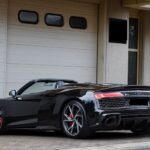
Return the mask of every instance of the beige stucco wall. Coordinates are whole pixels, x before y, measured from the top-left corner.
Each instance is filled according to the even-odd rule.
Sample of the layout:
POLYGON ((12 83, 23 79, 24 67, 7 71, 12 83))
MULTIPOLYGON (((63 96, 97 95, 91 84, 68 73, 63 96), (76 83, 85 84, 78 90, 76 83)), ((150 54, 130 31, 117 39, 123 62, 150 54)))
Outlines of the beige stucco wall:
POLYGON ((150 13, 149 11, 145 12, 147 11, 143 12, 141 12, 141 17, 142 15, 141 19, 142 31, 142 37, 143 41, 142 39, 143 43, 141 48, 142 52, 141 54, 142 56, 142 64, 141 68, 142 78, 142 84, 146 85, 150 85, 150 13))
POLYGON ((106 57, 106 77, 105 82, 110 83, 116 83, 127 84, 128 80, 128 42, 127 40, 127 44, 121 44, 113 43, 109 43, 108 38, 108 30, 109 18, 113 18, 124 19, 129 20, 129 11, 127 8, 123 8, 122 5, 122 1, 120 0, 112 0, 110 4, 110 2, 108 3, 107 26, 107 37, 106 42, 107 40, 106 57))
POLYGON ((5 86, 6 84, 5 85, 6 77, 5 73, 6 71, 6 57, 7 41, 7 11, 8 1, 6 0, 0 0, 0 85, 1 83, 0 90, 0 97, 3 97, 5 93, 5 86))
POLYGON ((108 0, 102 0, 99 7, 99 24, 98 43, 98 72, 97 76, 99 84, 100 83, 119 83, 127 84, 128 80, 128 42, 127 40, 127 44, 121 44, 113 43, 109 43, 108 39, 109 33, 109 18, 112 18, 125 19, 129 20, 129 9, 127 8, 123 8, 121 0, 111 0, 111 2, 108 0))
POLYGON ((97 70, 97 81, 98 83, 102 83, 105 82, 105 75, 106 71, 105 73, 106 66, 105 63, 106 65, 106 52, 107 44, 106 40, 107 36, 106 31, 107 33, 107 2, 108 1, 105 0, 101 1, 101 2, 99 6, 98 23, 98 49, 97 70))

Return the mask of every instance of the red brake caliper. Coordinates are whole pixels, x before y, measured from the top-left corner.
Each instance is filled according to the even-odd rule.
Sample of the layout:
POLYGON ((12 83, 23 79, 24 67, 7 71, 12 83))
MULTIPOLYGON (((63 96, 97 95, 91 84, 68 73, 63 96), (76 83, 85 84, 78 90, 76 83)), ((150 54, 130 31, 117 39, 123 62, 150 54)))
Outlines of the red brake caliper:
MULTIPOLYGON (((69 115, 70 119, 73 119, 73 114, 71 114, 69 115)), ((71 122, 69 123, 70 127, 73 125, 73 122, 71 122)))
POLYGON ((3 118, 1 116, 0 118, 0 128, 2 128, 3 122, 3 118))

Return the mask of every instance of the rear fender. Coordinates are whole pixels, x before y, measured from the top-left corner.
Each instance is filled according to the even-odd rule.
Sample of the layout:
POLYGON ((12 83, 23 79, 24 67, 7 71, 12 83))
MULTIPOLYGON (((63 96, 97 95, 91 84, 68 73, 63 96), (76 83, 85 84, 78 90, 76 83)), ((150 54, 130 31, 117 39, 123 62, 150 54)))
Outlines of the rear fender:
POLYGON ((53 112, 53 116, 54 120, 53 118, 54 125, 56 128, 61 130, 61 121, 62 111, 66 104, 71 101, 74 100, 78 99, 76 98, 78 97, 72 96, 60 95, 56 97, 56 101, 53 112))
POLYGON ((60 95, 56 97, 56 103, 53 111, 53 115, 59 115, 64 107, 66 103, 68 103, 70 101, 75 100, 79 100, 77 97, 73 96, 60 95))
POLYGON ((60 125, 61 113, 65 105, 69 102, 73 100, 76 100, 80 102, 83 106, 85 110, 86 114, 87 122, 89 126, 92 126, 96 122, 98 118, 97 119, 99 112, 99 106, 98 102, 95 98, 93 92, 87 92, 84 96, 80 97, 61 95, 57 96, 56 101, 56 103, 53 111, 53 115, 54 115, 56 119, 57 117, 56 126, 60 125))

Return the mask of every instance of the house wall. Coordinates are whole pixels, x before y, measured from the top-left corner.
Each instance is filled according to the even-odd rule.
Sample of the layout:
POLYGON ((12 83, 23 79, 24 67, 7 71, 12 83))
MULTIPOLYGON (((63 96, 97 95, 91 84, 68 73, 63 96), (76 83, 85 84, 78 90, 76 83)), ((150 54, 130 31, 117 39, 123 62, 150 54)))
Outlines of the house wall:
POLYGON ((142 58, 142 67, 141 65, 142 71, 141 69, 142 75, 142 84, 146 85, 150 85, 150 27, 149 29, 150 23, 150 12, 148 11, 144 11, 146 12, 141 12, 141 16, 142 16, 141 18, 142 32, 143 45, 141 49, 142 49, 142 54, 141 52, 142 58))
POLYGON ((4 96, 5 92, 6 74, 5 76, 6 68, 6 54, 7 50, 6 52, 7 46, 7 15, 8 1, 6 0, 0 0, 0 86, 1 84, 0 89, 0 97, 4 96))
POLYGON ((106 40, 107 38, 107 33, 106 35, 107 31, 107 2, 108 1, 105 0, 101 1, 101 2, 99 6, 98 19, 98 52, 97 69, 97 79, 98 83, 102 83, 105 82, 106 64, 106 56, 105 58, 106 54, 107 44, 106 40))
MULTIPOLYGON (((128 80, 127 81, 128 77, 128 42, 127 40, 127 44, 121 44, 113 43, 109 43, 108 39, 108 35, 107 37, 107 41, 106 58, 107 58, 106 63, 106 80, 104 80, 108 83, 123 83, 127 84, 128 80)), ((114 0, 110 3, 108 3, 108 12, 107 19, 108 17, 107 24, 107 36, 109 31, 108 26, 109 22, 109 18, 113 18, 124 19, 129 20, 129 10, 125 8, 122 7, 122 1, 120 0, 114 0)))

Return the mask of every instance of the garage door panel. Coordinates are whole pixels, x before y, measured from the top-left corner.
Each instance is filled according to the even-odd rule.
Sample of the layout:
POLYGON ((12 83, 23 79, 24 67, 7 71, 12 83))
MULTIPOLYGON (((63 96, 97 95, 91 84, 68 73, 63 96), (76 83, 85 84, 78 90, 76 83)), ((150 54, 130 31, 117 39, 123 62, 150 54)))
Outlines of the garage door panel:
POLYGON ((0 82, 4 82, 5 80, 5 70, 4 63, 0 62, 0 82))
MULTIPOLYGON (((94 38, 92 39, 84 37, 79 37, 79 39, 76 37, 71 36, 67 38, 66 39, 64 34, 64 39, 61 35, 60 38, 58 34, 58 36, 56 35, 54 36, 50 35, 52 36, 41 35, 41 38, 40 35, 39 37, 40 33, 36 35, 35 33, 35 35, 29 34, 25 34, 22 32, 23 35, 17 35, 9 33, 9 37, 12 38, 7 42, 12 43, 20 44, 23 43, 30 45, 31 44, 39 44, 39 42, 44 46, 48 46, 53 45, 51 46, 56 47, 58 45, 65 45, 65 46, 69 45, 69 47, 73 47, 77 45, 77 48, 80 49, 88 49, 86 48, 90 49, 93 48, 93 42, 96 46, 96 39, 94 38), (31 36, 30 37, 30 38, 27 37, 31 36)), ((49 30, 48 32, 50 32, 49 30)), ((96 47, 95 45, 94 47, 96 47)))
MULTIPOLYGON (((3 62, 0 62, 0 82, 4 82, 5 80, 5 67, 3 62)), ((1 88, 1 84, 0 86, 1 88)), ((0 90, 0 92, 1 92, 1 91, 0 90)))
POLYGON ((80 41, 95 42, 97 38, 96 37, 97 32, 92 32, 82 31, 76 30, 76 33, 75 30, 68 30, 62 29, 62 30, 54 28, 49 28, 49 30, 47 26, 47 28, 34 28, 30 26, 31 27, 26 27, 14 26, 16 25, 10 26, 9 24, 9 28, 12 30, 9 33, 10 39, 12 36, 16 36, 14 37, 14 41, 16 37, 18 39, 20 37, 25 38, 30 36, 31 38, 40 39, 48 40, 50 39, 65 40, 76 41, 80 41))
MULTIPOLYGON (((32 25, 26 24, 26 25, 19 22, 17 18, 13 18, 13 16, 10 20, 11 22, 12 23, 8 25, 12 28, 15 27, 15 29, 19 29, 22 30, 24 29, 28 31, 34 32, 36 29, 36 32, 44 32, 44 29, 47 34, 47 30, 52 30, 52 32, 56 32, 56 33, 60 32, 59 33, 64 31, 66 35, 66 31, 71 32, 68 34, 72 33, 76 34, 76 33, 80 34, 85 33, 83 34, 93 33, 97 34, 97 28, 94 24, 97 24, 97 19, 92 17, 87 17, 83 15, 79 15, 73 14, 73 16, 80 16, 85 17, 88 23, 88 28, 85 30, 79 30, 71 28, 69 24, 66 24, 66 25, 60 28, 56 27, 48 26, 44 23, 44 19, 43 22, 39 22, 39 24, 37 25, 32 25), (94 25, 94 27, 92 26, 94 25)), ((69 19, 69 18, 71 15, 66 14, 66 17, 65 14, 63 14, 64 18, 65 21, 66 19, 66 23, 68 23, 69 19)), ((17 15, 18 15, 18 13, 19 9, 18 11, 12 16, 17 15)), ((49 13, 55 13, 50 11, 49 13)), ((42 14, 44 14, 48 13, 46 12, 44 13, 42 14)))
MULTIPOLYGON (((80 82, 90 82, 95 83, 96 81, 97 80, 93 80, 93 76, 95 75, 96 69, 89 69, 89 72, 87 68, 85 68, 88 74, 88 76, 84 73, 83 73, 83 69, 80 68, 76 69, 75 68, 69 69, 65 69, 61 70, 59 67, 57 70, 56 66, 54 69, 50 69, 49 72, 49 73, 44 72, 36 73, 21 73, 23 72, 17 73, 18 77, 17 75, 16 77, 16 73, 11 73, 11 75, 8 75, 8 82, 18 82, 18 81, 22 82, 26 82, 33 79, 42 78, 58 78, 71 79, 76 80, 80 82), (51 72, 51 71, 55 71, 56 72, 51 72), (64 72, 65 70, 66 72, 65 74, 64 72), (58 72, 58 74, 55 73, 58 72), (74 74, 74 76, 71 75, 74 74), (82 69, 82 72, 79 71, 81 71, 82 69), (93 74, 92 72, 93 70, 93 74), (63 71, 63 74, 62 72, 63 71), (68 73, 69 72, 71 73, 68 73)), ((16 88, 15 85, 14 88, 16 88)))
POLYGON ((75 31, 73 32, 69 31, 61 30, 60 29, 56 31, 56 28, 55 30, 51 29, 45 29, 41 28, 41 29, 30 28, 25 27, 13 26, 13 28, 10 26, 9 28, 11 29, 9 33, 8 32, 9 37, 8 41, 11 45, 11 43, 16 44, 25 44, 29 45, 38 44, 40 43, 41 46, 62 47, 68 48, 87 49, 94 49, 94 51, 97 47, 97 34, 95 33, 83 32, 79 32, 78 29, 76 33, 75 31), (29 37, 31 38, 28 38, 29 37))
POLYGON ((0 62, 0 72, 4 72, 5 71, 4 64, 3 62, 0 62))
MULTIPOLYGON (((53 10, 54 9, 48 9, 48 4, 44 9, 44 5, 42 10, 41 7, 42 9, 42 5, 38 8, 35 6, 33 7, 28 4, 29 7, 26 6, 28 5, 23 5, 22 1, 21 0, 22 5, 18 4, 14 5, 15 2, 12 3, 10 8, 9 15, 9 20, 10 24, 8 25, 18 25, 18 23, 21 24, 18 20, 18 19, 19 18, 14 16, 18 16, 18 12, 21 10, 33 10, 38 12, 41 17, 45 17, 43 16, 47 13, 51 13, 62 14, 64 18, 66 25, 60 28, 67 30, 73 30, 75 29, 68 28, 69 24, 67 24, 70 16, 80 16, 84 17, 88 20, 88 24, 89 28, 85 29, 89 32, 97 32, 97 26, 96 27, 95 25, 97 25, 97 20, 97 16, 96 18, 98 12, 97 9, 97 5, 92 5, 93 9, 91 11, 90 8, 85 9, 80 6, 79 5, 79 10, 74 10, 73 12, 68 10, 68 8, 71 6, 66 5, 64 8, 64 11, 59 11, 63 9, 63 7, 61 5, 61 4, 57 3, 57 5, 59 4, 61 7, 62 8, 58 8, 58 7, 53 10), (95 28, 89 27, 93 25, 94 24, 95 28), (86 14, 83 12, 87 11, 87 13, 86 14), (67 6, 67 10, 66 8, 67 6), (47 7, 47 11, 46 9, 47 7)), ((40 21, 36 27, 41 27, 43 28, 48 26, 44 23, 44 19, 40 19, 40 21)), ((55 27, 48 27, 49 29, 51 28, 55 29, 55 27)), ((71 7, 71 11, 74 7, 74 5, 72 9, 71 7)), ((37 0, 35 1, 38 1, 37 3, 40 1, 37 0)), ((83 31, 81 30, 81 32, 85 32, 83 31)), ((32 26, 35 27, 35 25, 32 26)), ((31 26, 30 24, 29 27, 31 26)), ((51 5, 52 7, 52 4, 51 5)))
POLYGON ((62 78, 75 79, 79 81, 85 82, 87 81, 91 82, 95 82, 97 81, 93 80, 93 76, 97 75, 96 74, 96 68, 76 67, 69 67, 53 66, 49 66, 31 65, 21 65, 11 64, 6 67, 9 69, 8 76, 8 82, 23 82, 28 81, 35 78, 62 78))
POLYGON ((85 15, 89 15, 89 12, 91 12, 90 15, 94 17, 97 12, 97 5, 93 4, 86 4, 75 2, 59 1, 61 0, 57 1, 51 1, 53 0, 44 1, 44 4, 43 1, 38 1, 37 3, 37 0, 24 1, 16 0, 11 0, 10 2, 13 6, 13 8, 9 8, 12 10, 14 8, 18 9, 18 7, 16 6, 18 6, 28 9, 35 9, 40 11, 41 12, 42 12, 41 7, 43 7, 45 12, 53 11, 57 13, 63 13, 68 12, 73 14, 74 13, 78 14, 79 15, 83 14, 85 15), (14 3, 17 5, 13 5, 14 3), (66 9, 67 6, 67 11, 66 9))
POLYGON ((96 54, 96 52, 94 48, 92 49, 76 48, 72 46, 73 47, 66 47, 68 48, 61 46, 60 47, 58 46, 59 47, 55 46, 55 47, 50 45, 46 45, 42 46, 42 45, 27 44, 23 44, 19 43, 17 44, 9 43, 8 49, 9 47, 9 53, 10 53, 14 54, 20 52, 27 53, 22 51, 24 50, 29 51, 31 53, 35 53, 40 51, 41 50, 44 52, 42 53, 47 52, 56 53, 56 55, 59 51, 59 54, 65 52, 70 53, 74 52, 72 53, 92 53, 96 54))
POLYGON ((4 49, 5 51, 6 47, 6 46, 3 41, 0 41, 0 63, 4 62, 5 58, 4 54, 5 55, 4 49))
POLYGON ((40 0, 10 0, 9 3, 8 31, 8 40, 7 73, 7 91, 12 89, 17 88, 21 85, 32 79, 39 78, 65 78, 77 80, 81 82, 96 82, 96 75, 97 53, 97 14, 98 10, 96 5, 92 4, 88 4, 76 2, 63 1, 51 0, 45 0, 44 2, 40 0), (18 11, 22 9, 25 10, 33 10, 38 12, 40 17, 40 22, 36 25, 24 24, 19 22, 17 17, 18 15, 18 11), (44 22, 44 16, 47 12, 58 13, 62 14, 64 17, 65 23, 63 27, 55 27, 47 26, 44 22), (69 25, 69 16, 81 16, 86 18, 88 23, 88 27, 86 30, 72 29, 69 25))
POLYGON ((58 40, 56 41, 55 39, 47 40, 39 40, 41 39, 37 40, 36 38, 36 40, 32 38, 28 39, 30 38, 27 39, 25 38, 21 38, 16 40, 19 42, 14 41, 14 39, 9 40, 9 43, 10 45, 13 44, 25 45, 26 47, 26 45, 39 46, 45 47, 45 46, 50 48, 51 49, 55 48, 56 46, 56 48, 73 49, 79 49, 76 51, 81 50, 91 50, 95 51, 95 48, 98 46, 96 45, 92 46, 93 44, 94 43, 80 42, 81 41, 76 42, 78 41, 74 42, 76 41, 72 42, 74 41, 70 42, 65 40, 58 40))
POLYGON ((0 72, 0 82, 4 82, 5 80, 5 76, 4 72, 0 72))
POLYGON ((50 51, 49 48, 44 47, 26 46, 17 45, 15 46, 9 46, 9 49, 11 49, 9 52, 8 63, 12 63, 31 64, 39 64, 43 65, 60 66, 70 66, 95 67, 96 61, 96 53, 94 56, 92 51, 85 51, 87 50, 80 51, 76 51, 74 48, 73 50, 69 49, 68 50, 62 49, 64 50, 54 48, 54 49, 50 51), (42 50, 42 54, 41 52, 42 50), (90 60, 92 61, 89 61, 90 60))
POLYGON ((0 86, 1 84, 0 89, 0 96, 1 98, 4 97, 4 89, 5 85, 4 82, 0 82, 0 86))

